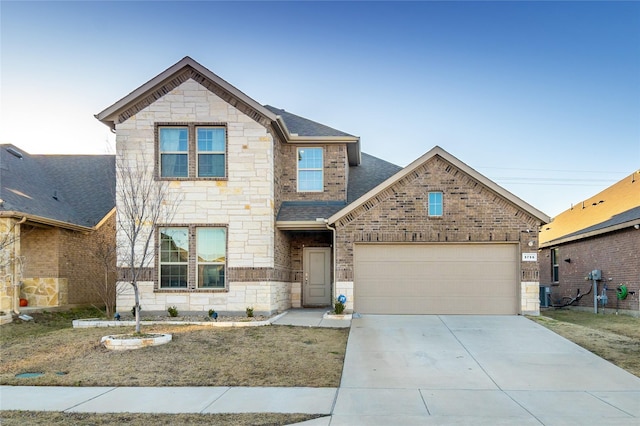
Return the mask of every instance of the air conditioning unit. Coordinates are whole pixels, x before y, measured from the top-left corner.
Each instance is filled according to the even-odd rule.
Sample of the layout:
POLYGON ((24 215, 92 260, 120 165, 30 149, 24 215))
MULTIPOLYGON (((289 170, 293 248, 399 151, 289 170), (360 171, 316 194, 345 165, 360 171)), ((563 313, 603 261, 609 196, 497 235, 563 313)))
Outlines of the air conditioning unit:
POLYGON ((542 307, 546 308, 550 306, 551 292, 551 287, 545 286, 540 286, 539 295, 540 303, 540 307, 542 307))

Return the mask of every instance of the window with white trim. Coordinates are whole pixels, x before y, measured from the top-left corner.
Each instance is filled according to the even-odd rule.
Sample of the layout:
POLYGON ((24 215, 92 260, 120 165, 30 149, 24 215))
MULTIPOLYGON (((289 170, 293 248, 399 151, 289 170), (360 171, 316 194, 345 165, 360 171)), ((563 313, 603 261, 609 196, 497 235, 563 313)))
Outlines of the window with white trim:
POLYGON ((323 183, 323 148, 313 147, 315 148, 301 147, 297 149, 298 164, 297 179, 297 188, 298 192, 322 192, 324 188, 323 183))
POLYGON ((439 191, 428 192, 428 215, 434 217, 439 217, 443 216, 443 193, 439 191))

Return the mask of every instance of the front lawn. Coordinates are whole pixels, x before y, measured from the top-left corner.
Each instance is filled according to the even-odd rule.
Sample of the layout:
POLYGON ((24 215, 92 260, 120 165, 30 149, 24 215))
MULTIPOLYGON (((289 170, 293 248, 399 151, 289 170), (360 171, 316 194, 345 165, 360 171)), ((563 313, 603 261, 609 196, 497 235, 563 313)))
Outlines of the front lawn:
POLYGON ((533 320, 588 350, 633 374, 640 377, 640 319, 626 315, 605 314, 605 315, 567 309, 550 309, 541 312, 541 317, 529 317, 533 320))
POLYGON ((77 329, 71 328, 70 314, 55 314, 33 314, 34 321, 26 322, 19 320, 3 325, 0 331, 0 383, 7 385, 104 386, 226 386, 339 387, 348 333, 348 329, 272 326, 233 328, 218 328, 189 325, 143 325, 143 332, 173 333, 173 341, 165 345, 121 352, 108 350, 99 343, 103 335, 133 332, 130 327, 77 329), (43 376, 35 378, 15 378, 16 373, 43 372, 43 376))

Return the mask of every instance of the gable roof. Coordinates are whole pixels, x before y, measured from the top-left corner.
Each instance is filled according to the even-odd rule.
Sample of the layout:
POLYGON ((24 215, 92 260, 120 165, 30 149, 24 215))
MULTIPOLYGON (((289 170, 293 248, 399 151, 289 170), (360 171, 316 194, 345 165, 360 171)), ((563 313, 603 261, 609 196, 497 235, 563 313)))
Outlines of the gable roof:
POLYGON ((547 223, 551 220, 547 215, 532 206, 473 169, 447 152, 439 146, 435 147, 407 166, 387 179, 377 185, 351 202, 343 209, 328 218, 328 223, 334 223, 366 202, 381 192, 387 189, 434 157, 438 156, 459 169, 486 187, 537 219, 542 223, 547 223))
POLYGON ((359 165, 360 157, 360 138, 273 107, 262 105, 191 58, 187 56, 127 95, 95 116, 99 120, 115 131, 116 125, 125 121, 189 79, 194 80, 265 127, 271 126, 282 140, 287 143, 307 144, 312 143, 347 143, 348 157, 350 165, 359 165))
POLYGON ((27 217, 30 221, 48 224, 76 230, 89 230, 98 225, 115 207, 115 157, 111 155, 31 155, 12 145, 2 144, 0 150, 0 216, 27 217))
POLYGON ((600 234, 635 225, 640 223, 640 171, 636 171, 611 186, 556 216, 540 233, 540 248, 576 240, 600 234))

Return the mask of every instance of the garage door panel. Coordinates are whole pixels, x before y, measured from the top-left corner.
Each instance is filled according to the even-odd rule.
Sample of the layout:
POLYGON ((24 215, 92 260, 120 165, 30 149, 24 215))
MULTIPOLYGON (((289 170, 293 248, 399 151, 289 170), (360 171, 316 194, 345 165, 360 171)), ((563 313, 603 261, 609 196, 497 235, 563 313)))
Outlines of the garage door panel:
POLYGON ((430 245, 420 244, 408 245, 357 245, 355 252, 355 309, 362 313, 430 314, 515 314, 517 309, 517 246, 506 244, 446 244, 430 245))

